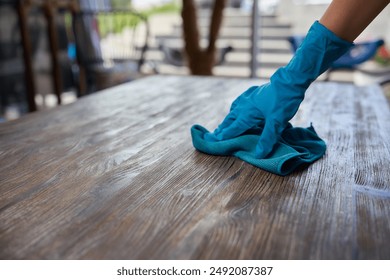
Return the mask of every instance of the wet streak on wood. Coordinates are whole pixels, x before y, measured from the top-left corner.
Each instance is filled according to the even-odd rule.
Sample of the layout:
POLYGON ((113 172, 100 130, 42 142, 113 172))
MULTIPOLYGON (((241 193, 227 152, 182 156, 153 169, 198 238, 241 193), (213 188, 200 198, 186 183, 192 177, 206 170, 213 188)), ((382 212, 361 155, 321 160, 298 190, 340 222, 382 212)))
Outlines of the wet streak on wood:
POLYGON ((212 129, 221 121, 234 98, 241 92, 259 81, 235 79, 156 76, 111 89, 82 99, 76 103, 45 112, 35 113, 19 120, 0 125, 0 258, 5 259, 377 259, 390 257, 390 249, 388 245, 390 206, 390 111, 379 87, 358 88, 351 85, 330 83, 313 83, 293 123, 305 127, 312 122, 320 136, 326 140, 328 147, 325 157, 302 171, 298 171, 287 177, 280 177, 263 171, 234 158, 209 156, 196 152, 192 147, 189 129, 196 122, 212 129))

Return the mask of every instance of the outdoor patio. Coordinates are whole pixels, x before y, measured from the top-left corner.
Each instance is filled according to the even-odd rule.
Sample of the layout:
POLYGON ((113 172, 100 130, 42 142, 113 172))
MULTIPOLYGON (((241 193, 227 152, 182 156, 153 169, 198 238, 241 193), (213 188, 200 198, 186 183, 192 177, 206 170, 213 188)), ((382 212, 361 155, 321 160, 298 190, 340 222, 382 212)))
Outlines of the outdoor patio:
MULTIPOLYGON (((286 1, 252 10, 248 1, 228 1, 228 7, 218 6, 211 14, 210 1, 184 1, 182 7, 170 2, 136 11, 125 1, 26 0, 17 2, 0 0, 0 27, 2 39, 1 74, 2 119, 0 125, 0 259, 13 260, 390 260, 390 208, 390 126, 388 60, 389 6, 379 16, 375 25, 365 30, 353 45, 343 41, 343 52, 322 66, 325 46, 318 47, 320 55, 302 55, 305 45, 295 55, 302 63, 294 68, 280 68, 290 61, 296 51, 294 41, 323 10, 325 6, 306 1, 286 1), (269 77, 278 69, 279 76, 269 77), (313 78, 327 69, 317 80, 313 78)), ((336 35, 320 24, 322 30, 310 46, 336 35)))
MULTIPOLYGON (((311 22, 320 17, 327 5, 297 5, 285 0, 275 5, 276 1, 270 1, 266 7, 267 1, 263 1, 259 23, 259 33, 261 37, 258 42, 257 69, 254 75, 261 79, 268 79, 276 69, 288 63, 292 55, 291 47, 288 41, 288 37, 295 34, 304 34, 311 22)), ((179 67, 168 52, 180 51, 183 46, 181 24, 182 19, 178 10, 174 11, 151 14, 148 19, 149 34, 147 39, 148 46, 144 55, 144 62, 140 71, 134 78, 157 74, 170 75, 186 75, 190 73, 181 54, 179 67)), ((245 78, 251 76, 251 20, 252 12, 249 1, 245 1, 241 8, 227 7, 224 12, 224 17, 221 30, 217 44, 220 48, 231 48, 223 58, 222 63, 214 67, 213 72, 215 76, 226 77, 238 77, 245 78)), ((34 77, 36 90, 34 99, 39 109, 51 108, 58 105, 55 89, 55 79, 59 80, 53 76, 48 39, 41 35, 42 39, 36 53, 33 57, 34 77)), ((358 67, 364 71, 337 70, 331 74, 331 81, 352 82, 358 85, 370 84, 387 76, 390 71, 388 66, 382 66, 372 60, 358 67)), ((130 31, 125 31, 113 34, 102 40, 102 46, 103 58, 109 56, 114 48, 120 53, 124 53, 134 45, 141 48, 145 32, 139 32, 135 38, 130 31)), ((27 113, 26 87, 22 83, 17 87, 19 92, 14 94, 10 92, 3 94, 17 96, 17 99, 11 99, 2 105, 3 119, 13 119, 27 113)), ((78 82, 68 74, 70 68, 64 64, 61 69, 62 82, 66 88, 57 90, 62 97, 62 103, 66 104, 76 101, 78 97, 78 82)), ((382 38, 389 41, 387 30, 390 24, 388 19, 389 9, 386 9, 373 25, 368 28, 357 41, 375 38, 382 38)), ((199 6, 199 25, 202 36, 206 34, 210 19, 209 7, 203 8, 199 6)), ((119 77, 107 82, 103 82, 101 88, 119 83, 124 79, 119 77)), ((150 9, 144 2, 138 4, 137 8, 150 9)), ((389 86, 384 85, 385 96, 390 96, 389 86)), ((72 69, 77 68, 74 61, 66 65, 71 65, 72 69)), ((207 41, 204 37, 200 44, 205 45, 207 41)), ((73 77, 79 74, 73 70, 73 77)), ((18 56, 21 64, 23 56, 18 56)), ((319 80, 325 79, 323 75, 319 80)), ((234 1, 228 2, 233 5, 234 1)), ((102 78, 98 79, 102 83, 102 78)))

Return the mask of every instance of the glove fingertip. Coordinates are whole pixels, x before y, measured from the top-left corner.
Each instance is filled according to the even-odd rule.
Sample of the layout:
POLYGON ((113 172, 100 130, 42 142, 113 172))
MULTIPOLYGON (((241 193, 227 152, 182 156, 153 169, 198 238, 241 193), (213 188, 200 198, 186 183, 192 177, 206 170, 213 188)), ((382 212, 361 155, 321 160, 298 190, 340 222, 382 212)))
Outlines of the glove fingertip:
POLYGON ((259 144, 256 147, 255 154, 256 158, 260 159, 264 159, 270 153, 272 149, 272 147, 266 146, 259 144))
POLYGON ((269 155, 269 154, 273 149, 278 140, 279 136, 281 133, 281 128, 277 123, 269 122, 265 124, 265 126, 263 131, 257 144, 255 153, 257 158, 264 158, 269 155))

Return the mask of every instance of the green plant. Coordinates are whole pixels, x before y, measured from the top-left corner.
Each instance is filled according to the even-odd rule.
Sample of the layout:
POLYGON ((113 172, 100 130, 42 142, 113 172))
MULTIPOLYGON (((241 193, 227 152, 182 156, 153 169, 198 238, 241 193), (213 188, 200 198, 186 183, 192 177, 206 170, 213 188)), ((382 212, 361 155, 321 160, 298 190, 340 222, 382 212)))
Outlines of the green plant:
POLYGON ((141 11, 138 16, 134 14, 125 7, 125 3, 129 4, 129 1, 116 0, 115 6, 113 1, 113 7, 119 10, 115 13, 111 14, 99 14, 97 18, 99 26, 101 36, 105 36, 111 33, 118 33, 122 32, 126 28, 134 28, 142 21, 142 17, 147 19, 151 16, 156 14, 176 12, 180 11, 181 7, 173 1, 162 5, 156 6, 144 11, 141 11))
POLYGON ((157 6, 153 7, 150 9, 143 12, 144 15, 146 16, 150 16, 156 14, 163 13, 180 12, 181 8, 175 1, 172 1, 172 2, 157 6))
POLYGON ((115 33, 114 34, 122 32, 126 28, 134 28, 142 21, 141 17, 136 15, 129 12, 121 11, 111 14, 99 14, 97 18, 98 22, 99 28, 100 33, 103 37, 111 33, 115 33))

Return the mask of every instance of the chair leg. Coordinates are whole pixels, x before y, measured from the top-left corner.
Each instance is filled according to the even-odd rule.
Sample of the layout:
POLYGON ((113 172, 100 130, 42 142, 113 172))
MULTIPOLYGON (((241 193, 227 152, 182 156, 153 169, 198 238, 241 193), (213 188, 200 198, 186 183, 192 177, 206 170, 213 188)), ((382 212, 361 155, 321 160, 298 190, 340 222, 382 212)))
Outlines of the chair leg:
POLYGON ((35 97, 36 91, 33 70, 32 59, 31 46, 31 42, 27 27, 27 22, 28 8, 24 2, 18 1, 17 7, 20 29, 22 43, 23 49, 23 55, 25 70, 25 76, 27 99, 29 112, 33 112, 37 110, 37 106, 35 102, 35 97))
POLYGON ((63 86, 62 81, 61 72, 59 63, 58 54, 59 49, 57 40, 58 40, 56 27, 55 20, 55 15, 54 6, 52 6, 51 2, 47 1, 44 6, 45 14, 47 20, 48 26, 48 34, 50 47, 50 51, 52 68, 52 76, 54 89, 57 99, 57 104, 60 105, 61 103, 61 94, 63 86))

